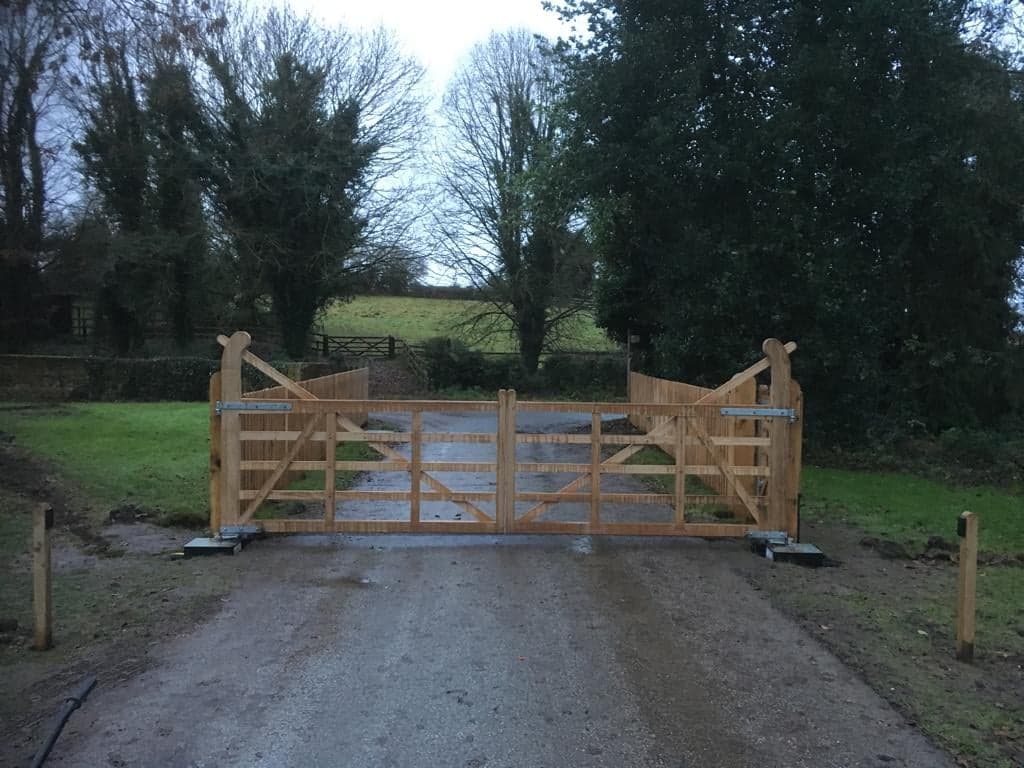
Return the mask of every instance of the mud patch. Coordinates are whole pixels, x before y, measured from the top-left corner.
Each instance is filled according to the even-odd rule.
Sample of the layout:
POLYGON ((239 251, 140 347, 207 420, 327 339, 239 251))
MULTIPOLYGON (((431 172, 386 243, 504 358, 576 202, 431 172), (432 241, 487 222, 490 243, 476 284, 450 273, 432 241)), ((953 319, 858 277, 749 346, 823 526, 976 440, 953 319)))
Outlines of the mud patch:
POLYGON ((912 556, 906 548, 897 542, 873 537, 864 537, 859 542, 861 546, 874 550, 880 558, 891 560, 911 560, 912 556))
POLYGON ((179 548, 189 533, 162 528, 142 522, 102 525, 98 510, 76 486, 61 478, 52 467, 21 450, 15 442, 0 442, 0 672, 4 680, 4 695, 0 697, 0 765, 26 765, 45 725, 65 694, 86 674, 97 674, 102 688, 119 684, 149 666, 151 649, 166 638, 189 631, 220 608, 220 596, 234 585, 239 567, 228 558, 197 564, 171 560, 165 553, 179 548), (30 536, 33 510, 41 502, 51 503, 56 514, 53 540, 54 648, 42 654, 31 650, 32 629, 30 536))
POLYGON ((944 560, 925 560, 876 539, 869 541, 858 531, 839 526, 804 523, 803 540, 814 543, 840 563, 839 567, 811 570, 767 562, 751 556, 737 561, 737 567, 750 583, 784 611, 796 619, 921 729, 966 765, 990 768, 1024 765, 1024 608, 1011 595, 1024 593, 1024 568, 983 564, 979 572, 979 624, 976 662, 970 666, 954 659, 954 608, 957 569, 950 561, 949 543, 932 542, 928 551, 945 553, 944 560))

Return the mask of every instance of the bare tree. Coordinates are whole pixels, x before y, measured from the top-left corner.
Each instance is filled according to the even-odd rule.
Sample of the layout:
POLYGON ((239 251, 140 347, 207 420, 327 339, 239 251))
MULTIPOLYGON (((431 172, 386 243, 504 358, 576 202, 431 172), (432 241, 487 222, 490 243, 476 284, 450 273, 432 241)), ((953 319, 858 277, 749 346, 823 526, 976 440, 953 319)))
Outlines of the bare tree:
POLYGON ((8 339, 24 338, 30 329, 31 307, 38 294, 39 272, 47 212, 47 183, 59 148, 45 125, 48 113, 53 107, 58 84, 68 59, 68 51, 73 30, 68 23, 63 3, 21 0, 0 5, 0 191, 3 219, 0 223, 0 319, 8 339))
POLYGON ((572 201, 558 172, 559 142, 553 115, 558 84, 557 71, 538 38, 523 29, 493 35, 484 43, 476 46, 447 89, 442 109, 446 125, 438 155, 438 173, 445 200, 434 219, 449 267, 462 280, 476 287, 487 308, 468 321, 481 337, 495 333, 511 324, 527 371, 535 371, 541 353, 557 344, 559 331, 570 318, 587 309, 592 265, 581 235, 571 226, 572 201))

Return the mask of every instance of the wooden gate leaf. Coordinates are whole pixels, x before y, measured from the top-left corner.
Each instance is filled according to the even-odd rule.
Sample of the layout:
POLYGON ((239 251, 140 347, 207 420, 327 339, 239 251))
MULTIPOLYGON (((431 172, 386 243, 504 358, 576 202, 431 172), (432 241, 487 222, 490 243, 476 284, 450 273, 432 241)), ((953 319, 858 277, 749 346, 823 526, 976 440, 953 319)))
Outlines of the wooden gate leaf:
MULTIPOLYGON (((293 380, 246 349, 241 356, 243 360, 252 365, 278 384, 284 387, 303 400, 314 400, 318 398, 293 380)), ((454 498, 455 492, 427 472, 422 472, 422 479, 436 492, 448 495, 448 500, 458 505, 480 522, 493 522, 493 518, 471 502, 454 498)), ((386 443, 369 442, 369 445, 384 456, 405 466, 409 465, 410 461, 386 443)), ((362 433, 366 431, 343 415, 337 414, 337 425, 347 432, 362 433)), ((223 335, 218 335, 217 341, 226 348, 231 339, 223 335)), ((249 510, 254 510, 258 505, 250 504, 247 515, 251 516, 249 510)))
MULTIPOLYGON (((765 357, 732 377, 713 391, 695 401, 694 405, 710 403, 728 395, 743 384, 769 368, 772 362, 765 357)), ((640 444, 627 446, 602 462, 602 466, 622 464, 646 446, 640 444)), ((673 421, 668 421, 647 432, 646 438, 664 438, 666 443, 672 441, 675 428, 673 421)), ((741 489, 742 495, 736 493, 755 521, 759 521, 760 515, 757 505, 745 489, 741 489)), ((530 522, 542 514, 550 506, 552 502, 542 502, 530 508, 518 522, 530 522)), ((585 487, 589 481, 589 475, 584 475, 563 487, 557 493, 572 493, 585 487)), ((712 445, 711 456, 719 468, 728 459, 719 455, 712 445)), ((731 484, 733 488, 738 487, 738 482, 731 472, 726 476, 726 482, 731 484)), ((791 353, 797 349, 796 342, 789 342, 783 346, 787 353, 791 353)), ((702 432, 704 438, 708 438, 707 431, 698 432, 695 428, 694 432, 700 440, 702 432)), ((691 419, 686 422, 690 429, 695 422, 691 419)))

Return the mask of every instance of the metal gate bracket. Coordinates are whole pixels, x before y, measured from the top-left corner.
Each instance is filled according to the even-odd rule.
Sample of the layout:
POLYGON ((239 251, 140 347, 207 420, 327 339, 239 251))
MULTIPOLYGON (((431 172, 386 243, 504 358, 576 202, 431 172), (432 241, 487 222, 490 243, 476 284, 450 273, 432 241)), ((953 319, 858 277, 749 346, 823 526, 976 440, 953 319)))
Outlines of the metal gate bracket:
POLYGON ((246 525, 226 525, 221 527, 219 533, 219 538, 223 540, 247 540, 257 537, 262 534, 262 529, 259 525, 251 524, 246 525))
POLYGON ((285 402, 228 401, 228 402, 217 401, 215 405, 215 412, 218 416, 224 411, 249 412, 292 412, 292 404, 285 402))
POLYGON ((723 416, 774 418, 786 417, 791 422, 795 422, 797 418, 795 409, 791 408, 731 407, 722 407, 719 413, 723 416))

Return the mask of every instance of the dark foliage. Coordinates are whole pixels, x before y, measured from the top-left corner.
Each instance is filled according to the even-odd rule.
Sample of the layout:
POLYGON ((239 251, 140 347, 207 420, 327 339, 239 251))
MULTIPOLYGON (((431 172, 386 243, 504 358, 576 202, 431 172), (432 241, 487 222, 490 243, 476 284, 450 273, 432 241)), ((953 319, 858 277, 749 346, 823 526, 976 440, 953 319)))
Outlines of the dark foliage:
POLYGON ((1021 349, 1008 343, 1018 318, 1011 303, 1024 235, 1024 130, 1019 85, 996 51, 966 39, 967 3, 944 0, 844 3, 821 0, 787 3, 568 0, 561 11, 588 21, 592 36, 560 46, 568 76, 568 108, 576 168, 600 258, 597 318, 616 340, 637 333, 642 364, 651 373, 702 383, 718 383, 758 355, 761 339, 771 336, 799 341, 793 369, 807 391, 808 425, 835 441, 853 441, 869 434, 996 424, 1010 406, 1022 366, 1021 349))
POLYGON ((567 395, 575 393, 600 391, 621 394, 625 392, 625 363, 621 357, 609 355, 578 355, 554 354, 542 360, 537 371, 529 371, 519 355, 490 355, 471 349, 461 342, 446 338, 433 338, 423 344, 422 352, 431 386, 437 389, 449 388, 495 390, 502 388, 513 388, 522 393, 541 393, 567 395))
POLYGON ((145 401, 202 401, 208 399, 210 377, 219 367, 219 360, 195 358, 162 358, 142 359, 120 358, 91 358, 85 361, 89 377, 88 382, 72 394, 72 399, 103 401, 132 400, 145 401))

